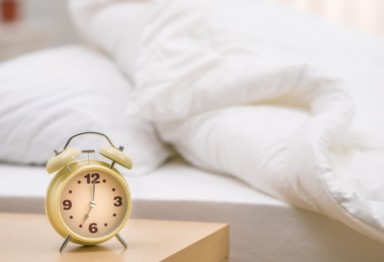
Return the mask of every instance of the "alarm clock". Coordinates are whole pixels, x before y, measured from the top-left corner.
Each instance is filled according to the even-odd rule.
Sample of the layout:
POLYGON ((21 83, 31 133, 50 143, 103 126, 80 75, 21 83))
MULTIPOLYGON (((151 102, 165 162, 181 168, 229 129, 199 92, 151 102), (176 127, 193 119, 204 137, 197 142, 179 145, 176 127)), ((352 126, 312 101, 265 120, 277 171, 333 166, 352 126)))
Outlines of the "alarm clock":
POLYGON ((54 229, 65 239, 60 248, 60 253, 69 242, 85 245, 95 245, 116 237, 123 246, 127 247, 126 242, 119 232, 127 222, 131 209, 131 197, 128 185, 121 173, 115 167, 115 163, 131 170, 132 162, 129 156, 122 152, 124 147, 116 148, 106 135, 98 132, 83 132, 74 135, 68 139, 62 151, 55 150, 55 155, 47 163, 46 169, 49 174, 57 172, 55 176, 50 183, 45 197, 45 210, 49 220, 54 229), (88 154, 95 153, 95 149, 79 150, 68 146, 74 138, 82 135, 97 135, 105 138, 110 145, 100 148, 98 152, 106 161, 90 159, 88 154), (82 153, 88 156, 84 158, 78 158, 82 153))

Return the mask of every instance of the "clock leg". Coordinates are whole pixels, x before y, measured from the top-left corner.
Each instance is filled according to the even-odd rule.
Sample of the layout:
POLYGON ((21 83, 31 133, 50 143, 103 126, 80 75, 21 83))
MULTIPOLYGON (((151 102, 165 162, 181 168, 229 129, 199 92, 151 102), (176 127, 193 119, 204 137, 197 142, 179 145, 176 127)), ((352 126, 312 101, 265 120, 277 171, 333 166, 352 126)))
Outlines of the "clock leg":
POLYGON ((62 251, 66 246, 70 240, 71 238, 71 237, 69 234, 64 241, 60 249, 60 252, 62 252, 62 251))
POLYGON ((123 237, 119 234, 116 234, 116 237, 119 241, 124 247, 125 248, 127 248, 127 244, 123 237))

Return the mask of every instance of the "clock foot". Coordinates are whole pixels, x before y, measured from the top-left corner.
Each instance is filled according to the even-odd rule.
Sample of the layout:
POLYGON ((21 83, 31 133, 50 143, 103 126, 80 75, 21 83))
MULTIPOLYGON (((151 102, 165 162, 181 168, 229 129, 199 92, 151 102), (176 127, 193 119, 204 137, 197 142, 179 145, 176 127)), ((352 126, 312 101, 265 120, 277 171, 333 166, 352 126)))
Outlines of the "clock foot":
POLYGON ((64 241, 59 251, 62 252, 62 251, 66 246, 70 240, 71 238, 71 237, 69 234, 64 241))
POLYGON ((124 239, 120 234, 116 234, 116 237, 119 241, 124 247, 125 248, 127 248, 127 244, 124 239))

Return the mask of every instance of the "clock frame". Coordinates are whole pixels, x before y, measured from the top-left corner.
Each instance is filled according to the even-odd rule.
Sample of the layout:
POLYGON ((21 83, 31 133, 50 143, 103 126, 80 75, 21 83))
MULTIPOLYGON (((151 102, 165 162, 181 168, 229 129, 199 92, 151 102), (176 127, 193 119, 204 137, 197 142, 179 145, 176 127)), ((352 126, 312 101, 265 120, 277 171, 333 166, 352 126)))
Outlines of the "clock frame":
POLYGON ((115 148, 107 136, 101 133, 95 132, 85 132, 74 135, 70 138, 64 147, 63 151, 59 152, 55 151, 56 156, 52 157, 47 164, 47 170, 49 174, 58 171, 50 183, 47 190, 45 201, 45 211, 51 224, 57 233, 66 239, 59 250, 62 251, 69 242, 85 245, 95 245, 106 241, 115 236, 126 249, 127 245, 125 240, 119 233, 126 223, 129 217, 131 210, 131 196, 128 184, 125 179, 118 170, 114 167, 115 163, 119 164, 130 169, 132 165, 131 160, 126 154, 122 153, 123 147, 115 148), (83 153, 88 153, 88 159, 75 160, 81 153, 79 150, 67 147, 71 140, 75 137, 86 134, 92 134, 104 136, 111 145, 100 149, 99 153, 113 162, 109 164, 103 161, 89 159, 89 153, 96 152, 93 150, 84 150, 83 153), (102 210, 107 211, 114 210, 113 217, 107 222, 100 224, 98 218, 106 219, 102 210), (84 200, 84 191, 80 196, 78 190, 88 190, 85 185, 79 185, 82 183, 89 184, 90 195, 89 199, 84 200), (79 187, 68 190, 67 185, 72 188, 74 185, 74 179, 78 180, 79 187), (68 217, 64 215, 66 211, 72 210, 73 214, 68 217), (80 218, 79 228, 74 227, 75 221, 79 221, 80 218), (107 187, 111 187, 111 191, 116 191, 116 193, 107 192, 107 187), (89 225, 89 232, 84 226, 89 225), (95 194, 98 190, 97 199, 95 198, 95 194), (72 195, 72 190, 77 193, 72 195), (71 195, 70 200, 66 198, 71 195), (62 197, 67 199, 63 201, 62 197), (102 177, 101 181, 98 179, 102 177))
POLYGON ((68 175, 67 169, 62 169, 51 182, 48 188, 45 205, 45 210, 50 222, 56 231, 63 237, 71 236, 71 242, 83 245, 95 245, 106 241, 115 236, 123 228, 126 223, 131 211, 131 200, 129 188, 125 180, 119 172, 114 168, 110 170, 109 165, 101 161, 90 160, 88 165, 88 160, 82 160, 70 164, 69 167, 71 171, 68 175), (116 228, 105 236, 99 237, 87 237, 73 231, 66 223, 63 218, 61 210, 62 204, 61 198, 63 191, 67 184, 69 182, 79 174, 86 171, 93 172, 99 172, 101 171, 116 179, 123 190, 124 198, 128 202, 124 205, 127 205, 125 212, 124 217, 116 228))

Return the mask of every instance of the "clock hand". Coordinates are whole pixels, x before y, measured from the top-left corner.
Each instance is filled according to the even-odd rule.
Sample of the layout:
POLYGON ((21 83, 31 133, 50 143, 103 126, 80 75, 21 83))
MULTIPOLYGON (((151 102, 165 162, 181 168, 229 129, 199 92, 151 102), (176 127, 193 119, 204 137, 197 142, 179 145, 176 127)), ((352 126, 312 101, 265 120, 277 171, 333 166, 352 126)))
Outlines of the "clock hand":
POLYGON ((84 215, 83 220, 81 224, 82 226, 85 222, 89 217, 90 211, 92 210, 93 206, 91 205, 87 213, 84 215))
POLYGON ((90 211, 91 213, 92 208, 96 206, 96 202, 92 201, 91 201, 89 210, 88 211, 84 216, 82 224, 86 223, 85 222, 89 217, 90 211))
POLYGON ((94 202, 96 206, 95 197, 95 180, 93 180, 93 181, 92 185, 93 183, 92 190, 92 199, 91 206, 93 201, 94 202))
POLYGON ((91 198, 92 198, 90 202, 90 207, 88 211, 84 216, 83 220, 81 224, 84 224, 85 222, 89 217, 90 211, 91 213, 92 208, 96 206, 95 195, 95 181, 93 181, 92 185, 91 198))
POLYGON ((91 207, 92 208, 96 206, 95 195, 95 180, 93 180, 92 185, 91 199, 90 203, 91 207))

